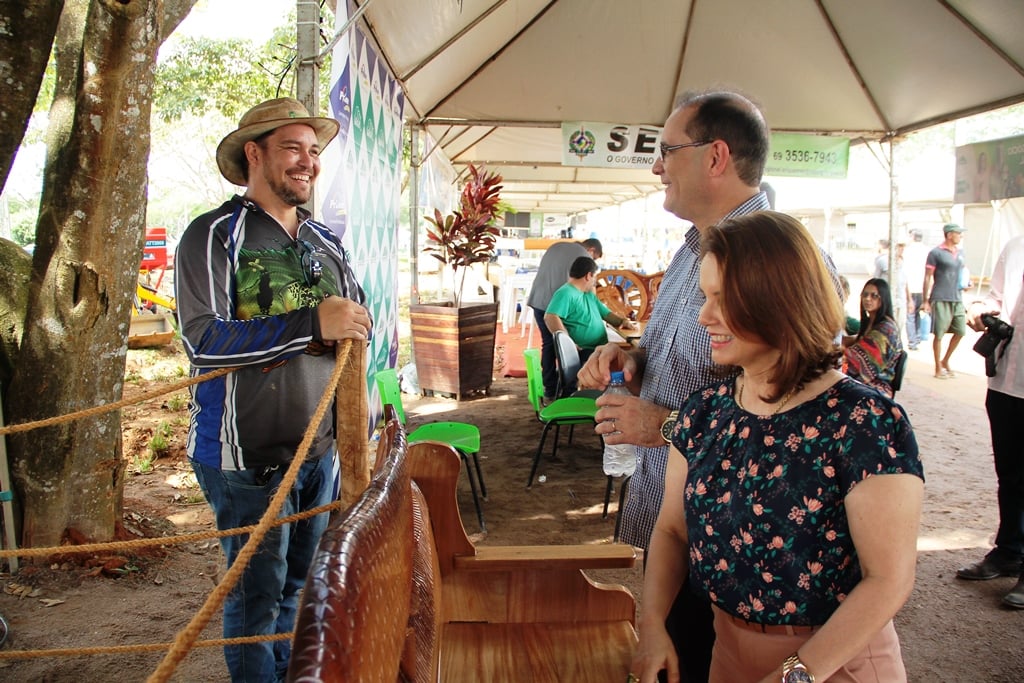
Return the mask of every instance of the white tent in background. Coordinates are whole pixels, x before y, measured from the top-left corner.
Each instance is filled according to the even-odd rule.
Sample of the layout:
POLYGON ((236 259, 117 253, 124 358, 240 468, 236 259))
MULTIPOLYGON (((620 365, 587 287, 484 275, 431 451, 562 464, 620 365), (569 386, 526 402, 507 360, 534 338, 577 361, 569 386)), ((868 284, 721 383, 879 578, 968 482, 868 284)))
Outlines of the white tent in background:
POLYGON ((1009 0, 639 0, 373 0, 351 1, 350 13, 363 7, 362 27, 371 35, 407 94, 407 121, 426 129, 459 171, 469 163, 485 163, 505 177, 503 197, 520 211, 573 214, 658 190, 658 180, 647 171, 562 167, 561 123, 576 121, 661 125, 680 91, 717 85, 742 89, 762 104, 773 129, 881 140, 966 115, 1024 101, 1024 2, 1009 0))

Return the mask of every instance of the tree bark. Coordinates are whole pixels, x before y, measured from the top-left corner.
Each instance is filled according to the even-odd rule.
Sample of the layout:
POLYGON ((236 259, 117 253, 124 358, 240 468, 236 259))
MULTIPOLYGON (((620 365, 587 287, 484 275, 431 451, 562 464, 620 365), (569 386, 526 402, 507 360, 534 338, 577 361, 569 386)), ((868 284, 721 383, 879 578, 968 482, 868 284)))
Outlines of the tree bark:
MULTIPOLYGON (((23 340, 6 402, 10 424, 63 414, 119 400, 122 394, 128 329, 145 233, 151 100, 156 52, 163 39, 189 11, 196 0, 67 0, 56 45, 58 80, 48 134, 48 151, 23 340)), ((22 510, 22 544, 27 547, 57 545, 70 528, 93 540, 112 539, 121 516, 124 469, 118 411, 9 437, 13 475, 22 510)))
POLYGON ((5 36, 0 42, 0 83, 4 84, 3 105, 0 109, 0 189, 4 186, 32 113, 49 58, 55 33, 64 4, 64 0, 0 0, 0 32, 5 36))

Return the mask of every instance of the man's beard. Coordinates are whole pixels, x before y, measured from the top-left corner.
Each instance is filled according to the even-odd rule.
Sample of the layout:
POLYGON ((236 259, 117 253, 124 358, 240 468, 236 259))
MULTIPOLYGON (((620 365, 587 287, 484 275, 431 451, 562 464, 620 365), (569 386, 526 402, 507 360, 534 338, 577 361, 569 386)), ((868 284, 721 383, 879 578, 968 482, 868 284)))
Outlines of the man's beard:
POLYGON ((297 207, 306 203, 310 197, 310 193, 306 193, 302 196, 293 189, 285 182, 280 181, 277 177, 271 174, 270 169, 265 167, 264 170, 264 178, 273 193, 290 206, 297 207))

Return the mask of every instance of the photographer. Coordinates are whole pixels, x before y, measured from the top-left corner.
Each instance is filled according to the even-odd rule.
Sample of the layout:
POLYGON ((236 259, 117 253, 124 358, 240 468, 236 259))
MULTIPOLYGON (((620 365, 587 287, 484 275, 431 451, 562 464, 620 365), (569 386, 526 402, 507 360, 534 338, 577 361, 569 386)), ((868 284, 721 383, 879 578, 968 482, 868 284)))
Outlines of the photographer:
POLYGON ((1024 452, 1019 443, 1019 426, 1024 418, 1024 332, 1014 335, 1007 325, 1016 327, 1024 324, 1024 299, 1020 296, 1024 279, 1024 236, 1018 236, 1006 244, 995 266, 987 299, 971 303, 966 320, 971 328, 986 333, 975 348, 986 355, 986 364, 989 376, 985 407, 989 418, 997 483, 999 524, 994 547, 980 562, 958 570, 957 577, 968 580, 988 580, 1003 576, 1018 577, 1018 583, 1001 599, 1005 606, 1024 610, 1024 481, 1024 452))

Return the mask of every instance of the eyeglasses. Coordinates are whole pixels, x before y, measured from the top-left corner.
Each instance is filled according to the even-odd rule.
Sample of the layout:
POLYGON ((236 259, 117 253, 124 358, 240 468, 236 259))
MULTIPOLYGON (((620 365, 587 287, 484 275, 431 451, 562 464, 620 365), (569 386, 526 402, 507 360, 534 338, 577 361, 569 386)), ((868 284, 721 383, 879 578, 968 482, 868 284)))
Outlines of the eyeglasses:
POLYGON ((320 281, 323 275, 323 265, 315 256, 318 252, 317 248, 311 243, 305 240, 297 240, 298 248, 305 284, 310 287, 317 285, 320 281))
POLYGON ((861 299, 880 300, 881 296, 875 292, 863 292, 861 295, 861 299))
POLYGON ((704 140, 674 145, 668 145, 663 142, 659 143, 661 157, 664 158, 671 152, 677 150, 690 147, 697 147, 707 145, 714 141, 712 140, 704 140))

